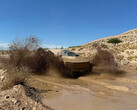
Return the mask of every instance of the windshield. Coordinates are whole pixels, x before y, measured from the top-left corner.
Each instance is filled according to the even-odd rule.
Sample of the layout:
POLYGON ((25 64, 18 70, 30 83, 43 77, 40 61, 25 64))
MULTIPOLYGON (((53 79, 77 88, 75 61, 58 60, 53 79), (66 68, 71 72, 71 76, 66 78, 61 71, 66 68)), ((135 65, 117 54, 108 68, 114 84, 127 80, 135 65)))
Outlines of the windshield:
POLYGON ((68 50, 63 50, 61 53, 62 56, 74 56, 75 57, 79 56, 79 55, 75 53, 68 50))
POLYGON ((70 56, 79 56, 79 55, 73 52, 68 52, 67 55, 70 56))

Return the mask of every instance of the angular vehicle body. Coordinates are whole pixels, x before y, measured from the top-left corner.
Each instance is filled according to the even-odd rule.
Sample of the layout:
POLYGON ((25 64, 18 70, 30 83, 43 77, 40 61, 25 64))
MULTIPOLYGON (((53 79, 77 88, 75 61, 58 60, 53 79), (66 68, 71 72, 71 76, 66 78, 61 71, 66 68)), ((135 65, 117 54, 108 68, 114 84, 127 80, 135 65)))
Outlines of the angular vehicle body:
POLYGON ((70 68, 72 72, 87 72, 91 71, 92 65, 91 67, 90 61, 83 57, 71 51, 67 50, 63 50, 59 52, 59 54, 62 58, 67 68, 68 66, 69 70, 70 68))

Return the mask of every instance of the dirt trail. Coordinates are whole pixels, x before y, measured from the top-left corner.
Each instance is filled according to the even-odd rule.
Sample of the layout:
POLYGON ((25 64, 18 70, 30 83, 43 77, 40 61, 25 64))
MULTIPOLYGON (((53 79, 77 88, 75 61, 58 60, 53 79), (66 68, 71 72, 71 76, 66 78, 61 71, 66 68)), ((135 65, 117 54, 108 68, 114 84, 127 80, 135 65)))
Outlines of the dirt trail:
POLYGON ((46 82, 44 83, 48 84, 60 87, 65 89, 69 89, 79 91, 79 90, 86 91, 90 91, 90 89, 83 87, 82 87, 78 85, 69 86, 67 85, 57 83, 45 80, 43 80, 39 78, 34 77, 36 78, 34 79, 41 81, 42 82, 46 82))

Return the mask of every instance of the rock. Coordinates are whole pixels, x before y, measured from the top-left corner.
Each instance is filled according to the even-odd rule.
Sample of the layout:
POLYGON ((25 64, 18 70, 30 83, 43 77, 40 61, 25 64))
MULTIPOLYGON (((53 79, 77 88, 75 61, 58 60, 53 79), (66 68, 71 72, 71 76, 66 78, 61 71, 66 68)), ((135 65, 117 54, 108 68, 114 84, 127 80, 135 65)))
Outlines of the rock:
POLYGON ((18 91, 18 87, 17 89, 15 85, 13 88, 14 91, 18 91))
POLYGON ((5 99, 8 99, 9 98, 8 94, 6 97, 5 95, 5 99))
POLYGON ((2 76, 0 77, 1 81, 4 81, 6 79, 4 78, 6 77, 2 76))

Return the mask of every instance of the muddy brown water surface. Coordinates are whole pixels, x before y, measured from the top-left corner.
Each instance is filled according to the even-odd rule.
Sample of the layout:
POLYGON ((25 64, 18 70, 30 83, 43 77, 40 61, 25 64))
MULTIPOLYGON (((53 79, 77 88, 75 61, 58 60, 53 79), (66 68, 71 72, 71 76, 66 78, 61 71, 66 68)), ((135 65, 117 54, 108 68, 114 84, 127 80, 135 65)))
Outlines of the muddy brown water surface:
POLYGON ((121 77, 118 77, 110 76, 106 74, 98 75, 91 75, 80 77, 77 79, 72 79, 57 77, 42 75, 44 76, 33 76, 29 78, 28 83, 32 86, 40 90, 41 94, 43 97, 42 102, 46 105, 47 105, 56 110, 130 110, 137 110, 137 74, 133 73, 135 74, 127 74, 121 77))

